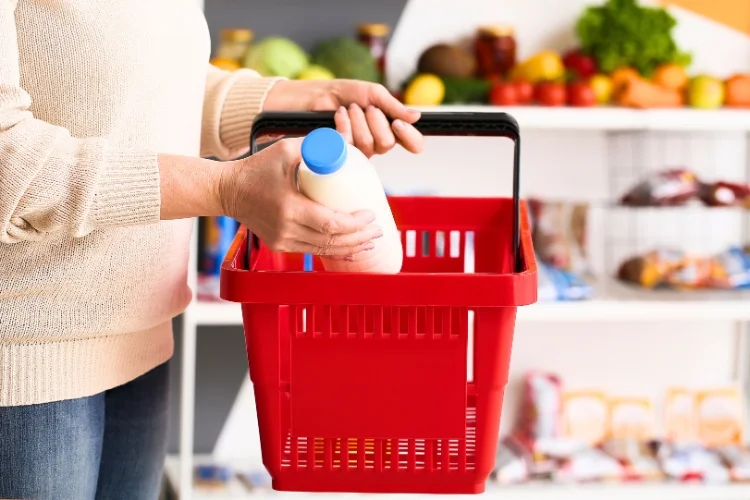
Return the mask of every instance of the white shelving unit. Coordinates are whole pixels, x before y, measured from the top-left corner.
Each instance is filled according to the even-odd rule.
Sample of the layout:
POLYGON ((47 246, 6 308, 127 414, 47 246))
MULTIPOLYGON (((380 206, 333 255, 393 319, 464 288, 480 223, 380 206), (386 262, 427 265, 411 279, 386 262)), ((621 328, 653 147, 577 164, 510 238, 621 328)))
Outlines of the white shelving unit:
MULTIPOLYGON (((750 357, 750 338, 746 325, 750 320, 750 295, 739 293, 646 293, 608 282, 594 300, 571 303, 542 303, 519 309, 518 322, 561 322, 696 321, 735 321, 737 328, 736 374, 743 380, 747 380, 750 357)), ((638 110, 604 108, 585 109, 528 107, 510 108, 496 108, 489 106, 443 106, 436 108, 423 108, 424 111, 441 111, 484 112, 501 110, 515 116, 524 132, 535 130, 645 131, 649 130, 698 132, 705 131, 750 132, 750 111, 638 110)), ((248 493, 242 485, 233 486, 226 492, 198 492, 192 486, 193 452, 196 339, 198 326, 242 325, 240 306, 231 303, 194 301, 185 312, 183 324, 180 455, 170 457, 167 466, 167 476, 182 500, 210 498, 262 498, 261 493, 248 493)), ((702 499, 723 500, 750 498, 748 490, 732 485, 715 486, 657 485, 640 485, 628 486, 611 484, 580 487, 543 486, 523 486, 490 491, 505 499, 546 498, 582 500, 589 498, 683 500, 702 499)), ((193 236, 190 280, 195 290, 197 239, 193 236)), ((271 493, 268 498, 282 498, 278 493, 271 493)), ((289 495, 290 498, 305 498, 307 495, 289 495)))

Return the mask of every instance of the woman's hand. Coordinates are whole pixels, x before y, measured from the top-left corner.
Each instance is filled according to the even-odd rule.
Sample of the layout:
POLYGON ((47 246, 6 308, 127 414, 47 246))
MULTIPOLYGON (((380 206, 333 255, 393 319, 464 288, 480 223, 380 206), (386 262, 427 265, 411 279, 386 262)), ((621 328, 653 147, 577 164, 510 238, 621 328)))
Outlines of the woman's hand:
POLYGON ((277 82, 268 93, 264 105, 264 111, 336 111, 335 119, 337 128, 347 140, 369 157, 373 155, 386 153, 398 143, 410 152, 417 153, 421 151, 423 146, 423 136, 411 125, 420 118, 420 112, 408 109, 392 95, 384 86, 367 82, 352 80, 291 80, 277 82))
POLYGON ((362 211, 351 214, 334 211, 310 200, 299 192, 296 185, 296 169, 301 160, 301 139, 284 139, 247 158, 233 162, 222 171, 218 192, 222 207, 222 213, 236 219, 250 229, 273 251, 303 253, 339 258, 350 259, 356 254, 373 248, 372 240, 382 236, 382 230, 372 223, 376 217, 369 211, 362 211))

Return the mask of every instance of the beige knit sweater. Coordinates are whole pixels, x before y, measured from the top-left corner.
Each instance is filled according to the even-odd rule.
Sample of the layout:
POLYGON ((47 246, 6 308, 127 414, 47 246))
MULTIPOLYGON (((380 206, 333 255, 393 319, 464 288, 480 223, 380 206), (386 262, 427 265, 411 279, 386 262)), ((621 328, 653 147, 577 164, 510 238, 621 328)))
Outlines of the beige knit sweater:
POLYGON ((250 125, 273 81, 246 70, 230 73, 209 68, 209 36, 203 15, 193 2, 184 0, 0 0, 0 406, 32 404, 91 395, 127 382, 169 359, 173 350, 171 319, 184 309, 192 297, 186 281, 191 220, 160 222, 160 193, 157 153, 230 157, 241 153, 247 142, 250 125))

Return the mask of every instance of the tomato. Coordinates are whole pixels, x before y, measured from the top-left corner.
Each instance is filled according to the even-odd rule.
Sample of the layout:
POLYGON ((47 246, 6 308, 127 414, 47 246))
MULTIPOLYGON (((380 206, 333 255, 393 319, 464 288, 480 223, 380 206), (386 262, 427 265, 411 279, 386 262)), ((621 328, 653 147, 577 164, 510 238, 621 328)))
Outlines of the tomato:
POLYGON ((567 98, 569 106, 582 107, 590 107, 595 105, 597 101, 597 97, 592 87, 588 83, 576 82, 569 84, 567 91, 567 98))
POLYGON ((518 99, 518 104, 529 104, 533 100, 534 86, 530 82, 519 80, 513 83, 516 88, 518 99))
POLYGON ((581 79, 586 80, 598 72, 596 61, 592 57, 582 53, 580 50, 572 50, 563 55, 563 62, 566 69, 581 79))
POLYGON ((534 99, 540 104, 546 106, 563 106, 566 101, 566 91, 565 87, 562 83, 547 81, 538 83, 534 90, 534 99))
POLYGON ((504 82, 500 82, 495 84, 494 84, 490 92, 489 99, 491 104, 497 106, 511 106, 519 103, 517 90, 515 84, 504 82))

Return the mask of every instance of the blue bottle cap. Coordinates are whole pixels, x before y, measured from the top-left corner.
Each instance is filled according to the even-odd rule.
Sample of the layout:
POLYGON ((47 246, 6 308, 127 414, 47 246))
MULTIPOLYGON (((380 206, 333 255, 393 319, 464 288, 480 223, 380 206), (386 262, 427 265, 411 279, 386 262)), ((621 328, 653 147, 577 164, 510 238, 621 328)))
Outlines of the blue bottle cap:
POLYGON ((336 172, 342 167, 346 160, 347 156, 347 145, 345 140, 341 134, 332 128, 319 128, 309 133, 302 142, 301 151, 302 158, 304 162, 312 172, 321 175, 328 175, 336 172))

